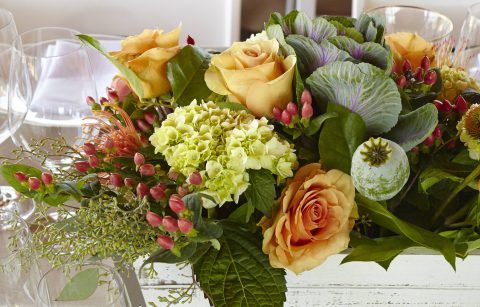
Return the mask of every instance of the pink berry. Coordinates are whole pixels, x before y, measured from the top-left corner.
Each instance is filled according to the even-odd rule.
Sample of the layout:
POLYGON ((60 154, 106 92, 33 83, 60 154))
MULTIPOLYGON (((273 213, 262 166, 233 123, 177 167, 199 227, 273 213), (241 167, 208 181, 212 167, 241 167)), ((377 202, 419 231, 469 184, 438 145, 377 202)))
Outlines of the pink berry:
POLYGON ((177 188, 177 192, 180 197, 183 197, 191 192, 189 190, 188 187, 182 186, 178 186, 177 188))
POLYGON ((101 105, 103 105, 109 102, 107 98, 105 97, 101 97, 99 101, 101 105))
POLYGON ((419 153, 420 150, 418 146, 416 146, 412 148, 411 151, 411 152, 415 154, 419 153))
POLYGON ((148 192, 149 192, 149 188, 147 184, 143 183, 138 183, 136 190, 138 199, 139 198, 142 199, 147 196, 148 192))
POLYGON ((300 100, 303 105, 308 104, 312 104, 312 96, 310 92, 306 88, 302 93, 300 100))
POLYGON ((176 219, 170 216, 164 216, 162 220, 162 224, 166 231, 170 232, 174 232, 178 230, 178 224, 176 219))
POLYGON ((165 198, 165 190, 160 187, 156 186, 151 188, 150 189, 150 194, 154 200, 159 201, 165 198))
POLYGON ((89 96, 86 98, 86 102, 88 106, 93 106, 95 103, 95 99, 93 97, 89 96))
POLYGON ((415 72, 414 77, 418 82, 422 82, 424 79, 424 72, 422 68, 420 67, 418 67, 415 72))
POLYGON ((27 179, 26 175, 22 172, 17 172, 14 174, 14 178, 15 177, 17 181, 22 182, 26 181, 27 179))
POLYGON ((156 173, 155 168, 152 164, 145 164, 141 166, 140 167, 139 171, 142 176, 152 176, 156 173))
POLYGON ((130 187, 134 187, 135 185, 135 180, 131 178, 125 178, 124 181, 124 185, 130 187))
POLYGON ((89 165, 94 168, 99 166, 100 162, 99 158, 93 155, 90 155, 88 159, 89 165))
POLYGON ((172 181, 176 181, 178 179, 179 175, 179 173, 175 171, 171 171, 173 170, 169 171, 167 175, 169 179, 174 180, 172 181))
POLYGON ((110 184, 116 187, 121 187, 123 184, 124 183, 121 175, 117 173, 112 173, 109 178, 109 180, 110 184))
POLYGON ((146 122, 145 120, 141 119, 137 119, 137 125, 140 130, 144 132, 149 132, 151 129, 151 125, 146 122))
POLYGON ((109 100, 114 102, 119 101, 119 97, 116 92, 112 89, 108 88, 107 91, 107 95, 109 100))
POLYGON ((78 161, 74 163, 74 165, 78 172, 85 173, 89 170, 90 166, 88 162, 86 161, 78 161))
POLYGON ((189 183, 193 185, 198 185, 202 184, 202 177, 199 172, 194 172, 192 173, 191 173, 188 179, 189 183))
POLYGON ((398 87, 400 88, 404 88, 406 86, 407 82, 406 77, 403 75, 399 76, 399 77, 396 82, 398 87))
POLYGON ((448 113, 452 112, 453 108, 453 106, 449 100, 445 99, 443 103, 444 111, 446 113, 448 113))
POLYGON ((138 152, 136 154, 135 152, 134 158, 134 162, 136 166, 140 166, 144 164, 145 163, 145 159, 144 155, 138 152))
POLYGON ((421 68, 426 71, 429 70, 430 66, 430 60, 428 56, 424 56, 421 61, 421 68))
POLYGON ((455 110, 461 114, 466 113, 468 110, 468 104, 466 100, 460 95, 459 95, 456 100, 455 103, 455 107, 454 105, 455 110))
POLYGON ((441 139, 442 137, 442 130, 440 126, 441 125, 437 125, 432 134, 433 134, 434 138, 437 139, 441 139))
POLYGON ((402 71, 405 72, 410 71, 412 69, 411 62, 407 59, 403 62, 402 71))
POLYGON ((90 143, 85 143, 83 146, 83 151, 84 151, 86 155, 95 155, 96 153, 96 149, 94 144, 90 143))
POLYGON ((189 34, 187 37, 187 44, 191 45, 195 45, 195 41, 189 34))
POLYGON ((33 190, 37 190, 39 189, 41 185, 41 181, 36 177, 32 177, 28 178, 28 183, 29 187, 33 190))
POLYGON ((163 218, 159 215, 153 212, 149 211, 148 211, 146 215, 146 219, 149 224, 153 227, 158 227, 163 224, 162 223, 163 218))
POLYGON ((293 116, 297 115, 298 113, 298 108, 296 104, 292 102, 290 102, 287 104, 286 111, 289 113, 293 116))
POLYGON ((193 227, 193 223, 189 220, 184 218, 180 218, 182 219, 179 219, 177 223, 178 223, 178 227, 181 232, 185 234, 189 233, 193 227))
POLYGON ((175 194, 174 194, 170 196, 169 202, 169 206, 172 210, 174 212, 178 214, 183 212, 185 209, 185 205, 183 201, 179 195, 175 194))
POLYGON ((114 89, 118 96, 119 101, 123 101, 127 95, 128 96, 131 92, 131 90, 127 83, 122 79, 122 78, 118 77, 114 79, 111 85, 112 88, 114 89))
POLYGON ((47 172, 43 172, 41 175, 41 178, 43 182, 45 185, 49 185, 52 184, 53 180, 53 178, 52 174, 51 174, 47 172))
POLYGON ((292 117, 290 113, 285 110, 282 112, 281 121, 286 125, 290 125, 292 121, 292 117))
POLYGON ((448 145, 446 145, 448 149, 452 149, 456 147, 456 140, 451 140, 451 141, 446 144, 448 145))
POLYGON ((174 247, 174 243, 171 237, 170 237, 166 235, 159 235, 157 238, 157 242, 159 245, 160 246, 165 249, 168 250, 172 249, 174 247))
POLYGON ((428 85, 432 85, 436 83, 437 79, 437 73, 433 70, 431 70, 427 72, 424 77, 424 83, 428 85))
POLYGON ((306 118, 307 119, 312 117, 313 115, 313 108, 311 104, 304 104, 302 108, 302 118, 306 118))
POLYGON ((144 114, 143 115, 145 120, 148 124, 153 125, 157 119, 157 115, 151 112, 144 112, 144 114))
POLYGON ((431 135, 426 138, 426 139, 423 143, 424 145, 428 147, 432 147, 434 145, 435 141, 435 137, 432 135, 431 135))
POLYGON ((279 121, 281 120, 282 112, 282 110, 280 108, 276 107, 274 107, 272 112, 275 119, 279 121))

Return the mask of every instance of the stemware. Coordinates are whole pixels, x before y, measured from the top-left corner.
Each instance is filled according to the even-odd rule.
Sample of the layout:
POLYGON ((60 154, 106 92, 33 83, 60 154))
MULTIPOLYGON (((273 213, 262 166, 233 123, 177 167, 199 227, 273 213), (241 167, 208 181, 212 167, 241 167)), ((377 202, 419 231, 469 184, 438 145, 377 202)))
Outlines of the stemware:
POLYGON ((464 22, 461 29, 460 36, 455 49, 454 60, 454 66, 466 69, 468 73, 479 81, 480 81, 480 3, 476 3, 468 8, 468 11, 464 22))
POLYGON ((22 146, 27 150, 34 150, 38 153, 43 152, 47 159, 41 159, 45 167, 53 171, 71 166, 72 156, 68 154, 68 148, 55 146, 57 140, 62 138, 73 147, 80 145, 82 136, 81 122, 83 117, 91 115, 91 109, 85 102, 86 97, 91 96, 96 100, 96 87, 88 55, 83 45, 77 37, 78 32, 70 28, 38 28, 37 29, 22 33, 14 43, 12 58, 12 73, 10 78, 9 97, 9 126, 12 133, 12 138, 17 146, 22 146), (38 142, 46 139, 50 140, 45 142, 38 142))
POLYGON ((40 273, 34 252, 32 248, 29 229, 26 223, 13 212, 0 209, 0 306, 35 306, 37 303, 37 290, 36 286, 40 279, 40 273))

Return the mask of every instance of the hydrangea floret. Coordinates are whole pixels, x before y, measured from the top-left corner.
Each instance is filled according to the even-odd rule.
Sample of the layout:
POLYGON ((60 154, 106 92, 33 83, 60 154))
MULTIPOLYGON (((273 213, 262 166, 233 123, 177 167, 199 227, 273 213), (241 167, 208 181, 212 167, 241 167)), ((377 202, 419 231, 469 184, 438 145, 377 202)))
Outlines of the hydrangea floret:
POLYGON ((480 104, 473 104, 457 125, 457 129, 460 133, 460 139, 465 145, 468 149, 470 158, 474 160, 480 160, 480 104))
POLYGON ((198 103, 195 99, 189 106, 176 108, 156 130, 149 139, 151 143, 155 148, 155 153, 161 153, 173 171, 179 172, 187 177, 194 172, 199 172, 202 178, 202 183, 192 188, 212 197, 215 202, 205 202, 204 206, 210 207, 234 200, 238 202, 240 195, 249 187, 249 176, 247 170, 267 169, 280 180, 293 176, 293 171, 297 166, 297 159, 292 145, 278 136, 266 118, 257 119, 247 112, 220 108, 213 102, 198 103))
POLYGON ((472 77, 464 70, 462 68, 454 67, 450 67, 445 65, 440 68, 442 81, 443 82, 441 91, 439 94, 439 99, 447 99, 452 101, 460 94, 467 89, 471 89, 476 91, 480 91, 480 87, 476 80, 472 77))

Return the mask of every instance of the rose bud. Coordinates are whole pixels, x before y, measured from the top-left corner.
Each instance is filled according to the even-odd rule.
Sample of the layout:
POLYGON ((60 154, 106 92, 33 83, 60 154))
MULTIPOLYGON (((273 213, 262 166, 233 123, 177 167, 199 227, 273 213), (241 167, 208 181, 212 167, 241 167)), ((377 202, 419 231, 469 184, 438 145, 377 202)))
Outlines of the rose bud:
POLYGON ((407 58, 403 63, 402 70, 404 72, 411 71, 412 68, 411 63, 407 58))
POLYGON ((430 60, 428 56, 424 56, 421 61, 421 68, 425 70, 425 71, 429 70, 430 66, 430 60))
POLYGON ((134 187, 135 185, 135 180, 131 178, 125 178, 124 181, 124 185, 130 187, 134 187))
POLYGON ((308 104, 312 104, 312 96, 310 92, 306 88, 302 93, 300 100, 303 105, 308 104))
POLYGON ((121 175, 117 173, 112 173, 110 176, 109 180, 110 184, 116 187, 121 187, 123 184, 123 180, 121 175))
POLYGON ((127 83, 121 78, 119 76, 112 81, 111 87, 114 89, 118 96, 119 101, 123 101, 127 95, 128 96, 131 92, 131 90, 127 83))
POLYGON ((32 177, 28 178, 28 183, 29 187, 33 190, 37 190, 39 189, 41 185, 41 181, 36 177, 32 177))
POLYGON ((140 165, 139 171, 142 176, 152 176, 156 173, 155 168, 152 164, 145 164, 141 166, 140 165))
POLYGON ((78 161, 74 163, 74 165, 77 171, 82 172, 80 173, 85 173, 89 170, 90 166, 88 162, 86 161, 78 161))
POLYGON ((403 88, 404 88, 407 83, 406 77, 403 75, 399 76, 399 77, 396 82, 398 87, 403 88))
POLYGON ((302 118, 306 118, 307 119, 313 116, 313 108, 311 104, 304 104, 302 108, 301 115, 302 113, 302 118))
POLYGON ((193 185, 198 185, 202 184, 202 177, 199 172, 194 172, 192 173, 191 173, 188 179, 189 183, 193 185))
POLYGON ((87 96, 86 101, 87 105, 90 106, 94 105, 95 103, 95 99, 93 97, 89 96, 87 96))
POLYGON ((88 159, 88 162, 90 166, 94 168, 99 166, 100 162, 99 158, 93 155, 90 155, 88 159))
POLYGON ((297 115, 298 113, 298 108, 296 104, 292 102, 290 102, 287 104, 286 111, 289 113, 293 116, 297 115))
POLYGON ((26 175, 22 172, 17 172, 14 174, 14 178, 15 177, 17 181, 22 182, 26 181, 27 179, 26 175))
POLYGON ((149 192, 149 188, 147 184, 143 183, 138 183, 136 190, 138 199, 139 198, 142 199, 146 196, 147 196, 148 192, 149 192))
POLYGON ((432 134, 433 135, 435 139, 441 139, 442 137, 442 130, 440 126, 438 125, 437 125, 432 134))
POLYGON ((178 220, 177 224, 180 231, 185 234, 189 233, 193 227, 193 223, 189 220, 184 218, 182 218, 178 220))
POLYGON ((424 83, 428 85, 432 85, 436 83, 437 79, 437 73, 433 70, 431 70, 427 72, 424 77, 424 83))
POLYGON ((172 181, 176 181, 178 179, 179 173, 175 171, 171 171, 173 170, 169 171, 167 175, 169 179, 174 180, 172 181))
POLYGON ((157 115, 151 112, 144 112, 143 115, 145 120, 148 124, 153 125, 157 119, 157 115))
POLYGON ((115 146, 115 142, 110 138, 106 138, 104 142, 104 147, 109 150, 113 149, 115 146))
POLYGON ((282 113, 281 117, 281 121, 286 125, 290 125, 292 121, 292 117, 290 113, 285 110, 282 113))
POLYGON ((146 121, 142 119, 138 119, 136 122, 137 122, 137 125, 140 130, 144 132, 149 132, 151 129, 151 125, 149 125, 146 121))
POLYGON ((111 101, 119 101, 119 97, 116 92, 112 89, 108 88, 107 93, 108 99, 111 101))
POLYGON ((155 213, 150 211, 148 211, 146 215, 146 219, 149 224, 153 227, 159 227, 162 223, 162 217, 155 213))
POLYGON ((422 82, 424 78, 424 72, 422 68, 420 67, 418 67, 415 72, 414 77, 418 82, 422 82))
POLYGON ((178 224, 176 219, 170 216, 164 216, 162 220, 162 224, 166 231, 170 232, 174 232, 178 230, 178 224))
POLYGON ((195 45, 195 41, 189 34, 187 37, 187 41, 186 39, 188 45, 195 45))
POLYGON ((85 143, 83 146, 83 152, 84 150, 85 154, 90 155, 95 155, 96 153, 96 149, 94 144, 90 143, 85 143))
POLYGON ((432 135, 431 135, 427 137, 423 143, 424 145, 428 147, 432 147, 433 146, 435 141, 435 137, 432 135))
POLYGON ((144 164, 145 163, 145 159, 144 155, 138 152, 136 154, 135 152, 134 158, 134 162, 136 166, 140 166, 144 164))
POLYGON ((107 98, 103 97, 101 97, 99 101, 101 105, 103 105, 109 102, 107 98))
POLYGON ((49 173, 48 172, 44 172, 41 174, 41 178, 43 182, 45 185, 49 185, 52 184, 53 180, 53 176, 49 173))
POLYGON ((151 188, 150 189, 150 194, 154 200, 159 201, 165 198, 165 190, 160 187, 156 186, 151 188))
POLYGON ((189 189, 187 189, 189 188, 184 186, 180 186, 177 188, 177 192, 180 197, 182 197, 190 193, 189 189))
POLYGON ((183 212, 185 209, 185 205, 183 201, 179 195, 175 194, 174 194, 170 196, 169 202, 169 206, 172 210, 174 212, 178 214, 183 212))
POLYGON ((157 238, 157 242, 159 245, 160 246, 165 249, 168 250, 172 249, 174 247, 174 243, 171 237, 170 237, 166 235, 159 235, 157 238))
POLYGON ((272 111, 273 115, 276 120, 281 121, 282 114, 282 110, 279 108, 275 106, 272 111))
POLYGON ((455 107, 454 105, 455 110, 461 114, 466 113, 468 110, 468 104, 464 98, 460 95, 459 95, 456 100, 455 103, 455 107))

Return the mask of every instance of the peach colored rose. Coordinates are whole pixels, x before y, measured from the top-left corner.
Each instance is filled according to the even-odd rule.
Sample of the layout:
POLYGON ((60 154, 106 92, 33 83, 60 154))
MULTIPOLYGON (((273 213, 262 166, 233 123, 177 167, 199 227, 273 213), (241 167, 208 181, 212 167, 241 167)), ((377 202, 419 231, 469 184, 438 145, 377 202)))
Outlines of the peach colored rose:
POLYGON ((167 63, 172 58, 180 51, 179 40, 180 26, 169 32, 164 34, 162 30, 145 30, 140 34, 136 36, 131 36, 122 41, 120 51, 112 52, 109 54, 132 70, 140 78, 143 91, 143 95, 138 95, 142 98, 151 98, 158 97, 170 91, 171 87, 167 77, 167 63))
POLYGON ((293 179, 288 182, 278 202, 279 210, 274 214, 273 219, 263 218, 260 224, 263 230, 263 252, 269 255, 270 263, 273 267, 289 269, 297 274, 315 267, 323 263, 328 256, 339 253, 348 247, 350 232, 358 215, 355 200, 355 190, 350 176, 338 170, 323 171, 319 163, 313 163, 304 166, 298 170, 293 179))

